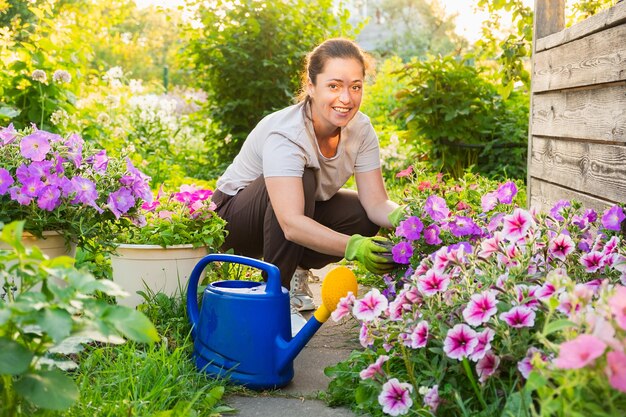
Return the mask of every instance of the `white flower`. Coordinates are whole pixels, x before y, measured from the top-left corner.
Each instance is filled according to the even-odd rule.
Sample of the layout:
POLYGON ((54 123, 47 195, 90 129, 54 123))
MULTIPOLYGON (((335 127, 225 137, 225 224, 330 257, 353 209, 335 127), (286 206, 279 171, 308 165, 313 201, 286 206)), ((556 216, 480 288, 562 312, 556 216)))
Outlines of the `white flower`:
POLYGON ((50 116, 50 121, 53 125, 57 125, 63 122, 69 118, 69 116, 67 112, 63 109, 56 109, 50 116))
POLYGON ((31 76, 32 79, 39 82, 44 83, 47 81, 47 75, 45 71, 38 69, 36 70, 34 70, 31 76))
POLYGON ((63 70, 56 70, 53 75, 53 81, 59 83, 67 83, 71 82, 71 76, 67 71, 63 70))

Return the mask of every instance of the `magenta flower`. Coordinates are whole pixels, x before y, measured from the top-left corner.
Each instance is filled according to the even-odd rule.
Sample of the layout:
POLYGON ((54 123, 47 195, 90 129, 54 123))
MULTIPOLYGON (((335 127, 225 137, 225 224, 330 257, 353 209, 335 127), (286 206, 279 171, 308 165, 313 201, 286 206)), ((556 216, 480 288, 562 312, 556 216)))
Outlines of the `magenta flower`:
POLYGON ((368 379, 372 379, 376 376, 379 375, 384 377, 386 375, 382 369, 382 365, 390 358, 386 355, 380 355, 375 362, 375 363, 371 364, 365 369, 361 371, 359 375, 362 380, 368 379))
POLYGON ((494 292, 490 291, 488 291, 481 293, 472 295, 470 301, 462 313, 464 318, 467 323, 473 326, 477 326, 488 321, 491 317, 497 313, 497 306, 496 308, 497 301, 494 292))
POLYGON ((59 189, 57 187, 49 186, 44 186, 38 195, 37 202, 38 207, 42 209, 42 210, 51 211, 60 205, 60 198, 61 194, 59 189))
POLYGON ((405 237, 407 240, 412 241, 420 239, 420 236, 424 226, 419 217, 415 216, 411 216, 408 218, 400 222, 396 229, 396 235, 401 237, 405 237))
POLYGON ((88 179, 78 176, 71 179, 71 183, 74 191, 76 195, 72 203, 73 204, 80 202, 89 205, 93 207, 97 207, 96 200, 98 197, 98 193, 96 189, 96 184, 92 181, 88 179))
POLYGON ((50 134, 44 131, 37 130, 29 135, 23 137, 20 143, 20 151, 22 156, 33 161, 42 161, 51 149, 50 142, 50 134))
POLYGON ((439 236, 440 234, 440 228, 436 225, 434 224, 430 224, 424 231, 424 239, 427 244, 432 245, 438 245, 442 243, 442 241, 439 236))
POLYGON ((428 390, 424 396, 423 401, 425 406, 429 408, 432 413, 435 413, 440 403, 440 399, 438 389, 438 385, 434 385, 431 389, 428 390))
POLYGON ((534 347, 530 347, 527 351, 525 358, 518 362, 517 368, 525 379, 527 379, 530 373, 534 368, 532 361, 541 359, 540 360, 545 362, 546 358, 545 354, 544 354, 538 349, 534 347))
POLYGON ((101 150, 96 154, 88 159, 88 162, 92 164, 93 169, 97 172, 102 173, 106 171, 108 166, 109 160, 106 154, 106 150, 101 150))
POLYGON ((478 256, 486 259, 490 257, 493 253, 497 253, 501 250, 500 245, 502 241, 502 233, 496 232, 491 238, 485 239, 481 241, 480 245, 481 249, 478 253, 478 256))
POLYGON ((412 385, 408 383, 400 383, 397 378, 392 378, 382 386, 382 390, 378 397, 378 402, 383 408, 383 412, 392 416, 396 416, 406 414, 410 409, 413 403, 411 396, 413 389, 412 385))
POLYGON ((336 322, 340 321, 344 317, 348 315, 353 307, 356 300, 354 295, 351 290, 348 294, 340 299, 335 309, 331 314, 331 318, 336 322))
POLYGON ((192 198, 195 199, 202 201, 209 199, 213 194, 213 191, 209 189, 202 189, 196 191, 192 194, 192 198))
POLYGON ((31 177, 25 180, 20 190, 26 195, 33 198, 37 197, 45 185, 39 178, 31 177))
POLYGON ((571 207, 571 203, 567 200, 558 200, 550 210, 550 214, 555 220, 559 221, 563 221, 565 219, 562 215, 563 210, 567 207, 571 207))
POLYGON ((494 209, 498 203, 498 200, 496 192, 489 192, 481 197, 481 206, 482 210, 486 213, 494 209))
POLYGON ((365 322, 371 321, 378 317, 382 312, 386 310, 388 306, 388 299, 382 295, 378 289, 374 288, 367 293, 363 298, 356 300, 352 311, 354 316, 359 320, 365 322))
POLYGON ((505 239, 511 242, 515 242, 524 238, 525 238, 530 228, 534 225, 534 221, 531 215, 528 211, 522 209, 516 208, 511 215, 508 215, 503 218, 503 225, 502 232, 505 239))
POLYGON ((504 204, 508 204, 512 203, 513 199, 516 195, 518 191, 516 186, 514 182, 510 181, 506 183, 499 186, 496 192, 496 195, 499 201, 504 204))
POLYGON ((13 142, 17 136, 17 132, 14 127, 12 123, 11 123, 5 128, 0 129, 0 138, 2 141, 2 145, 7 145, 13 142))
POLYGON ((367 323, 363 322, 360 329, 359 338, 360 343, 364 348, 368 348, 368 347, 373 345, 374 341, 374 339, 367 326, 367 323))
POLYGON ((152 212, 161 204, 158 200, 154 200, 151 202, 146 202, 142 203, 141 208, 146 211, 151 212, 152 212))
POLYGON ((498 316, 510 326, 515 328, 532 327, 534 326, 535 312, 531 309, 525 306, 516 306, 506 312, 502 313, 498 316))
POLYGON ((444 351, 449 358, 454 359, 461 360, 465 357, 469 357, 478 343, 477 334, 475 331, 465 324, 458 324, 448 331, 444 343, 444 351))
POLYGON ((557 368, 564 369, 580 369, 593 362, 597 358, 603 354, 607 345, 602 341, 594 336, 586 334, 582 334, 572 340, 565 342, 560 345, 559 353, 558 357, 554 360, 554 364, 557 368))
POLYGON ((117 218, 126 213, 130 208, 134 206, 136 200, 129 189, 123 187, 118 190, 110 194, 108 198, 108 206, 115 216, 117 218))
POLYGON ((396 263, 403 264, 410 264, 410 259, 413 254, 413 248, 410 243, 405 241, 401 241, 392 248, 393 259, 396 263))
POLYGON ((626 354, 618 350, 607 353, 607 365, 605 369, 605 372, 609 380, 610 385, 614 388, 622 392, 626 392, 626 354))
POLYGON ((32 197, 29 196, 22 191, 21 187, 17 186, 14 186, 9 188, 9 194, 12 200, 16 201, 21 205, 29 205, 32 201, 32 197))
POLYGON ((425 347, 427 343, 429 332, 429 326, 427 321, 421 320, 415 327, 412 332, 410 336, 411 343, 410 347, 414 349, 425 347))
POLYGON ((575 248, 575 244, 571 237, 563 234, 559 234, 558 236, 550 241, 548 247, 548 251, 552 256, 554 258, 564 261, 569 254, 573 252, 575 248))
POLYGON ((413 172, 413 168, 410 164, 406 169, 400 171, 396 174, 396 178, 407 177, 413 172))
POLYGON ((591 251, 591 252, 584 254, 580 257, 580 262, 585 268, 585 272, 592 273, 598 271, 603 265, 604 259, 605 257, 603 253, 598 251, 591 251))
POLYGON ((446 219, 449 215, 450 211, 444 199, 440 197, 435 195, 430 195, 427 199, 424 206, 424 209, 429 216, 435 221, 439 222, 446 219))
POLYGON ((493 353, 494 352, 488 351, 481 360, 480 359, 476 365, 476 371, 479 377, 479 382, 484 383, 489 377, 495 373, 500 363, 500 358, 493 353))
POLYGON ((473 351, 469 357, 469 359, 473 361, 477 361, 483 358, 487 352, 491 351, 491 343, 495 336, 495 331, 489 328, 485 328, 482 332, 478 333, 476 337, 478 342, 473 351))
POLYGON ((9 188, 14 182, 14 180, 10 174, 9 171, 3 168, 0 168, 0 195, 2 195, 6 194, 9 188))
POLYGON ((626 217, 621 206, 615 205, 605 211, 601 219, 602 224, 605 229, 609 230, 620 231, 621 229, 621 224, 626 217))
POLYGON ((622 286, 617 286, 615 293, 608 300, 608 304, 615 319, 617 323, 622 329, 626 330, 626 287, 622 286))
POLYGON ((431 296, 439 292, 444 292, 448 287, 450 280, 448 275, 439 272, 431 268, 426 274, 418 278, 418 288, 423 295, 427 296, 431 296))
POLYGON ((454 220, 449 223, 450 230, 453 235, 457 237, 460 237, 468 235, 480 235, 481 231, 479 227, 475 224, 471 218, 463 216, 455 216, 454 220))

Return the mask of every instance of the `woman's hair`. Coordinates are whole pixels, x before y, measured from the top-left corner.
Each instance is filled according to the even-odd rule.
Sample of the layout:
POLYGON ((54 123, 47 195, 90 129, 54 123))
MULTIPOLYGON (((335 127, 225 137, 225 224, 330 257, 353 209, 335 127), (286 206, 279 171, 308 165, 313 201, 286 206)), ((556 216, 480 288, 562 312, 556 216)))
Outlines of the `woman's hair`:
POLYGON ((365 52, 352 40, 345 38, 332 38, 326 40, 320 44, 306 56, 305 69, 301 75, 301 89, 297 99, 298 102, 308 99, 307 88, 309 80, 315 85, 317 75, 322 72, 327 61, 334 58, 355 59, 362 65, 364 76, 371 66, 372 58, 365 52))

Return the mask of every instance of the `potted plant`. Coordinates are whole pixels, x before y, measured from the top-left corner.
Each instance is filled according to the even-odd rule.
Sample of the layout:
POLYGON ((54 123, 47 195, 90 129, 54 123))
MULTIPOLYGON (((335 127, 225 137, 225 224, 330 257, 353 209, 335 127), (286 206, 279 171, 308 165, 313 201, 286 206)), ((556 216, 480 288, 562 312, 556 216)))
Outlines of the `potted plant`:
POLYGON ((111 157, 103 150, 94 149, 77 134, 71 134, 65 137, 32 127, 17 132, 11 124, 0 130, 0 222, 8 223, 17 220, 25 220, 26 243, 35 243, 34 239, 46 239, 45 243, 37 242, 38 247, 57 246, 49 255, 56 256, 72 243, 93 248, 94 242, 103 243, 111 240, 113 233, 132 225, 142 204, 152 200, 148 177, 135 168, 128 157, 111 157), (51 245, 50 240, 57 236, 60 243, 51 245))
POLYGON ((162 292, 171 296, 181 291, 197 262, 210 251, 215 250, 223 244, 225 235, 225 221, 214 212, 215 205, 211 200, 212 190, 200 188, 193 185, 181 185, 178 191, 167 192, 161 187, 153 200, 142 205, 136 226, 122 231, 116 236, 117 248, 111 256, 111 262, 114 281, 123 287, 132 296, 117 301, 129 306, 137 306, 142 300, 141 291, 147 287, 151 292, 162 292))

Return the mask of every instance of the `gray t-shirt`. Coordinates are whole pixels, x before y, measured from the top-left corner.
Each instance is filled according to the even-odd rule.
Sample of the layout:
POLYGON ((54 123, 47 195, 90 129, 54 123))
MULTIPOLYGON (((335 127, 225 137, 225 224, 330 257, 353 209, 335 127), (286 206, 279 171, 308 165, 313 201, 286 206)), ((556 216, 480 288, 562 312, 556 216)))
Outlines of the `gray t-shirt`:
POLYGON ((261 175, 265 177, 302 177, 305 168, 313 168, 317 182, 316 201, 325 201, 331 198, 355 172, 367 172, 380 167, 380 160, 378 139, 369 118, 360 112, 342 129, 336 155, 330 158, 325 157, 320 151, 314 133, 309 106, 302 102, 271 114, 262 119, 248 136, 239 153, 217 182, 217 188, 229 195, 234 195, 261 175))

